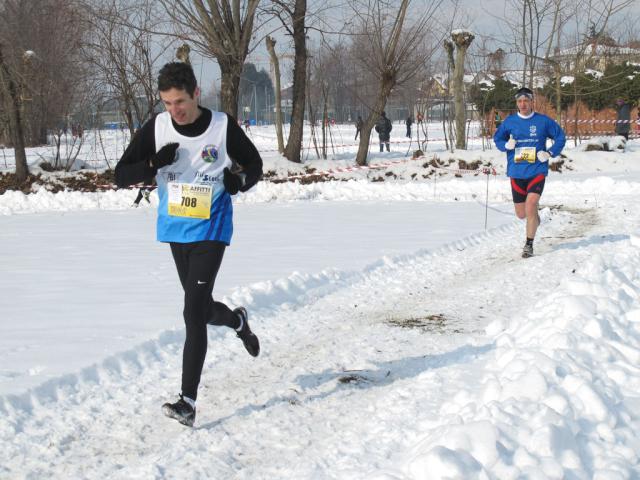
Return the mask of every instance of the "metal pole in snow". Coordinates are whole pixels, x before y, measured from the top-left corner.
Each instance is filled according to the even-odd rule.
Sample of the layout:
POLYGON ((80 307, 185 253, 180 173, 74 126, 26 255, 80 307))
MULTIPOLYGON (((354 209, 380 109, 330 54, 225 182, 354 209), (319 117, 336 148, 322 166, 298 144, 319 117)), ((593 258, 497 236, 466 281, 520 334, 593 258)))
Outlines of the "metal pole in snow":
POLYGON ((489 185, 489 181, 490 171, 488 171, 487 174, 487 185, 486 189, 485 206, 485 223, 484 227, 485 231, 487 229, 488 211, 488 197, 489 185))
POLYGON ((436 199, 436 190, 437 176, 437 172, 434 168, 434 200, 436 199))

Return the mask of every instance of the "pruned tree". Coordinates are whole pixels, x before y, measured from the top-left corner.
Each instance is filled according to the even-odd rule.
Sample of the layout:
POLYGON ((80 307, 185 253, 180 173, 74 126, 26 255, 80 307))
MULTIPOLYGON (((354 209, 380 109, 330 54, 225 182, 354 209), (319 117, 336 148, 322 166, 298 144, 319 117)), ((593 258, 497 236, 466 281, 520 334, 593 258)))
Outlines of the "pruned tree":
POLYGON ((176 58, 181 62, 191 65, 190 54, 190 48, 188 44, 184 43, 178 47, 176 51, 176 58))
POLYGON ((411 0, 401 0, 397 7, 374 0, 352 0, 351 5, 354 17, 354 28, 353 32, 355 48, 361 52, 358 61, 361 67, 378 78, 377 88, 372 102, 368 102, 369 115, 364 119, 356 161, 358 165, 366 165, 372 128, 384 109, 392 89, 414 78, 430 59, 437 43, 430 34, 437 29, 432 24, 434 14, 442 2, 437 0, 430 2, 425 7, 422 3, 411 16, 411 20, 407 21, 407 15, 411 4, 411 0))
POLYGON ((292 93, 292 101, 291 124, 286 146, 284 148, 284 156, 292 162, 301 163, 301 157, 304 123, 307 73, 307 28, 306 24, 307 10, 307 0, 271 0, 270 6, 264 10, 269 15, 276 16, 287 35, 291 36, 294 48, 294 63, 292 93))
POLYGON ((266 47, 269 53, 270 59, 274 74, 275 90, 275 120, 276 134, 278 145, 278 149, 279 153, 284 153, 283 122, 282 118, 281 95, 281 80, 279 60, 275 50, 276 41, 270 36, 266 36, 265 41, 266 47))
POLYGON ((447 149, 453 151, 454 147, 453 138, 454 140, 453 123, 453 119, 451 113, 451 80, 453 72, 455 68, 455 45, 450 39, 445 39, 443 42, 443 46, 446 53, 447 67, 447 71, 445 87, 445 96, 443 106, 443 116, 442 114, 443 131, 445 135, 445 144, 447 149))
POLYGON ((177 33, 180 37, 188 39, 191 44, 204 55, 216 59, 221 71, 221 109, 237 119, 239 83, 254 31, 254 20, 259 0, 212 0, 159 0, 174 23, 177 33))
POLYGON ((506 53, 504 49, 500 48, 492 52, 487 55, 487 61, 486 70, 494 75, 494 76, 499 77, 504 73, 504 68, 506 53))
POLYGON ((465 127, 466 121, 465 95, 464 86, 465 60, 467 50, 473 41, 475 37, 471 32, 464 30, 454 30, 451 34, 452 40, 456 48, 456 52, 453 76, 453 82, 455 113, 456 135, 456 149, 466 149, 466 131, 465 127))

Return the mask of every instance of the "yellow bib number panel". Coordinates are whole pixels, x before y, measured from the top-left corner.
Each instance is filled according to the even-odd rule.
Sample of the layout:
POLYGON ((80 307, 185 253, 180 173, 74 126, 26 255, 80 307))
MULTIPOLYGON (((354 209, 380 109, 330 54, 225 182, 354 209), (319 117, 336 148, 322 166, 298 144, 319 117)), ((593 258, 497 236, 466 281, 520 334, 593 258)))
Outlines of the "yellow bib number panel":
POLYGON ((536 147, 522 147, 520 148, 516 148, 515 151, 514 161, 517 163, 524 162, 533 163, 536 159, 536 147))
POLYGON ((210 219, 212 188, 210 185, 197 185, 181 183, 168 183, 168 214, 172 216, 205 219, 210 219))

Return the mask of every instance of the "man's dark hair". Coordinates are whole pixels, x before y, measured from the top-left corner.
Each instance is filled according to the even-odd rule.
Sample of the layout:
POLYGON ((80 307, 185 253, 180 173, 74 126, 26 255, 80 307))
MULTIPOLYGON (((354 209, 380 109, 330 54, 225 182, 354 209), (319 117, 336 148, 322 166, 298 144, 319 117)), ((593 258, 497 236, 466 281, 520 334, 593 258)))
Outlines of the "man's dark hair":
POLYGON ((159 91, 166 91, 174 88, 185 91, 193 98, 197 85, 196 77, 191 66, 185 63, 179 62, 173 62, 165 64, 160 70, 158 77, 158 87, 159 91))
POLYGON ((516 100, 522 96, 532 99, 534 95, 532 90, 526 87, 522 87, 524 88, 520 88, 516 93, 515 96, 516 100))

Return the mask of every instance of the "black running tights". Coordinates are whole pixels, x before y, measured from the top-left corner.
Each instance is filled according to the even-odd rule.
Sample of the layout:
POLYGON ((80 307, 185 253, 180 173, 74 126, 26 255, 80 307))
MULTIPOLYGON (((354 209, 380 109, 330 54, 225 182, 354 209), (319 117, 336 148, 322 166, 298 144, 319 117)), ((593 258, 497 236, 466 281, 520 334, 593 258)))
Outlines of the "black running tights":
POLYGON ((236 329, 239 325, 239 320, 225 304, 213 300, 212 293, 216 277, 222 261, 226 245, 217 241, 203 241, 191 243, 170 243, 171 250, 184 292, 184 308, 183 312, 186 329, 186 337, 183 351, 182 394, 194 400, 197 398, 197 391, 207 350, 207 324, 222 325, 236 329))

